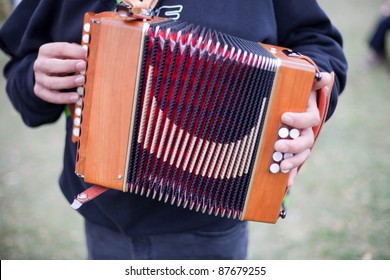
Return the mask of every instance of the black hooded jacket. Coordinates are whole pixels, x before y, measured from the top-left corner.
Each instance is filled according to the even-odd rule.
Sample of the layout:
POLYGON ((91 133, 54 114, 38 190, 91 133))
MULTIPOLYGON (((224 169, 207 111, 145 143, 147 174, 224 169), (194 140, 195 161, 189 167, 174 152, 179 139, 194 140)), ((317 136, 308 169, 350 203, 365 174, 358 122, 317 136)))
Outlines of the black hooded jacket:
MULTIPOLYGON (((345 86, 347 65, 342 49, 342 38, 315 0, 160 0, 157 7, 160 16, 171 17, 206 26, 219 31, 254 41, 287 47, 293 49, 311 57, 323 71, 335 71, 336 77, 328 117, 332 115, 336 106, 338 96, 345 86)), ((2 27, 0 31, 0 48, 11 57, 4 70, 4 74, 7 79, 7 93, 13 105, 27 125, 33 127, 57 121, 64 110, 64 105, 49 104, 35 96, 33 91, 34 81, 33 64, 37 56, 39 47, 43 44, 51 42, 80 42, 84 12, 100 12, 114 9, 116 0, 24 0, 17 8, 2 27)), ((87 220, 130 235, 153 234, 201 229, 219 231, 229 228, 239 221, 206 215, 176 207, 139 196, 112 190, 81 207, 79 211, 87 220)), ((64 166, 60 181, 61 188, 68 201, 72 202, 75 196, 89 186, 74 174, 76 147, 71 141, 72 123, 67 119, 67 134, 65 142, 64 166)))

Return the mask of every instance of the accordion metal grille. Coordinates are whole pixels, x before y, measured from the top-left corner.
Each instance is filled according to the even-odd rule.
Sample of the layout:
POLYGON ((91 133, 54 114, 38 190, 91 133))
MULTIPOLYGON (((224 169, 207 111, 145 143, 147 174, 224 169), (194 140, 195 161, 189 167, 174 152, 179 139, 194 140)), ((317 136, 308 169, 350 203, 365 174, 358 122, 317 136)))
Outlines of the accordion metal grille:
POLYGON ((156 23, 150 27, 145 38, 142 59, 139 89, 136 107, 133 137, 127 182, 132 192, 211 214, 236 218, 242 214, 264 122, 275 77, 276 61, 258 44, 181 22, 156 23))

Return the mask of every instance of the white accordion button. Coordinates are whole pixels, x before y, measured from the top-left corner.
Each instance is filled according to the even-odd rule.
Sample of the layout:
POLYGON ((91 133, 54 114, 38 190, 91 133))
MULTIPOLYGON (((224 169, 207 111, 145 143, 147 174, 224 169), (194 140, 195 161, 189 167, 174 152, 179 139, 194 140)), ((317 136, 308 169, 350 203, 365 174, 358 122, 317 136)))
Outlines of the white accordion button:
POLYGON ((289 135, 289 130, 285 127, 283 127, 279 129, 278 134, 280 138, 284 138, 283 139, 288 137, 289 135))
POLYGON ((82 116, 81 115, 81 110, 82 112, 81 108, 77 107, 75 110, 75 115, 78 117, 82 116))
POLYGON ((275 162, 280 162, 283 158, 283 154, 280 152, 274 152, 272 157, 275 162))
POLYGON ((90 23, 85 23, 83 29, 84 27, 84 31, 88 33, 90 32, 90 27, 91 27, 90 23))
POLYGON ((271 164, 270 168, 270 172, 274 174, 276 174, 280 171, 280 167, 279 164, 275 163, 271 164))
POLYGON ((73 130, 73 134, 75 137, 79 137, 80 135, 80 128, 78 127, 74 127, 73 130))
POLYGON ((290 130, 289 134, 292 139, 294 139, 300 136, 300 131, 298 129, 294 128, 290 130))
POLYGON ((84 92, 84 88, 82 87, 78 87, 77 89, 77 93, 81 96, 83 96, 84 92))
POLYGON ((293 154, 291 153, 285 153, 284 155, 284 159, 287 159, 293 156, 293 154))
POLYGON ((75 117, 74 120, 74 125, 76 126, 80 126, 81 122, 81 118, 79 117, 75 117))
POLYGON ((84 34, 82 37, 82 42, 86 44, 89 44, 90 40, 90 38, 89 34, 84 34))

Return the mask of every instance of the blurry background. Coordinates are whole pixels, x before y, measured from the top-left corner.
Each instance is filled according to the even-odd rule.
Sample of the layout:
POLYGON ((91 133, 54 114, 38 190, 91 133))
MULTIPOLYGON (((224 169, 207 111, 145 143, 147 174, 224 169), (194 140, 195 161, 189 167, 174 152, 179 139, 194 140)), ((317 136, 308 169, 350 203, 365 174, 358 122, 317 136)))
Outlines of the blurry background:
MULTIPOLYGON (((287 218, 274 225, 252 223, 250 235, 250 259, 390 259, 390 76, 390 65, 382 64, 374 68, 366 68, 363 61, 367 54, 367 39, 377 21, 382 0, 321 0, 320 3, 344 36, 346 54, 350 65, 348 85, 340 100, 335 115, 326 125, 311 157, 302 170, 291 193, 287 218)), ((61 169, 64 135, 64 117, 56 124, 33 129, 25 127, 8 100, 4 90, 5 82, 1 76, 0 81, 0 259, 85 259, 84 237, 81 217, 68 206, 58 187, 58 179, 61 169)), ((0 0, 1 25, 8 14, 8 1, 0 0)), ((0 67, 6 63, 7 57, 0 53, 0 67)))

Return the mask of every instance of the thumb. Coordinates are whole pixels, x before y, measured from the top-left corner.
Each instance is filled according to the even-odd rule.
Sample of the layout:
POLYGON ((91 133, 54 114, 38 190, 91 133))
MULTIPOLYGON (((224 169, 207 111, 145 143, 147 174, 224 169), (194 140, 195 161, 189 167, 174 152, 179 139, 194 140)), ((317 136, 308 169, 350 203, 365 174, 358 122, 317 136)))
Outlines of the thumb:
POLYGON ((313 90, 318 90, 324 87, 329 84, 332 78, 331 79, 331 74, 327 72, 321 72, 321 76, 322 76, 321 80, 315 80, 313 84, 313 90))

